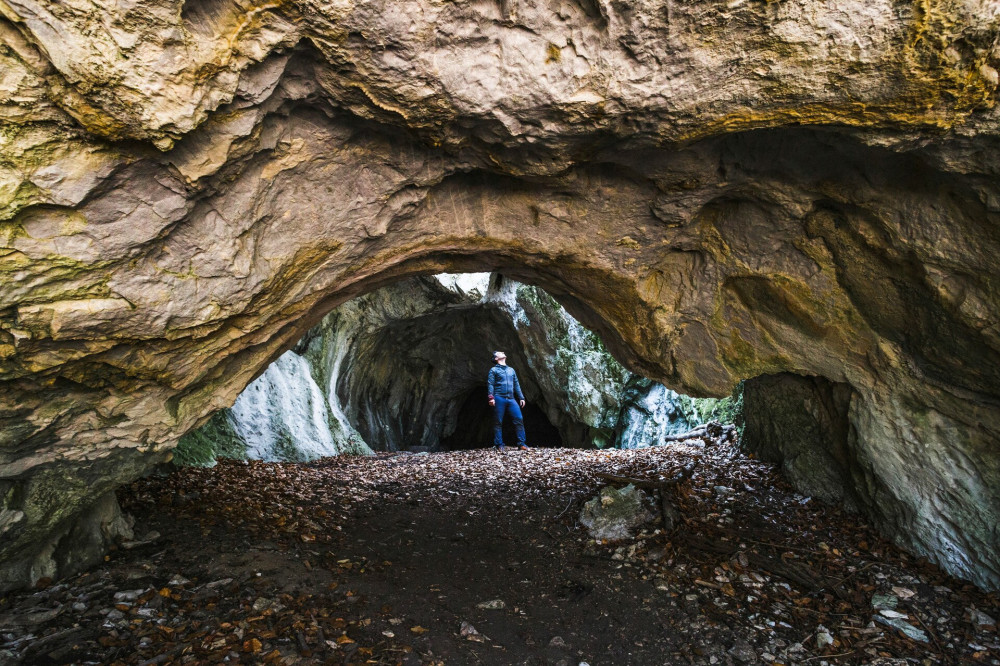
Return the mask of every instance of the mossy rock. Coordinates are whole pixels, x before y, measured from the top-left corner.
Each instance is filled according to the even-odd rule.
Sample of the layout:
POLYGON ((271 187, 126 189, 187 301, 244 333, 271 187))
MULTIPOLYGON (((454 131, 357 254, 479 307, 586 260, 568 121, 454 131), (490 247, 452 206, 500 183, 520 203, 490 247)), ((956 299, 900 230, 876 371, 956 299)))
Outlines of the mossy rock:
POLYGON ((247 449, 246 444, 233 427, 229 411, 224 409, 214 413, 205 425, 186 434, 181 438, 174 452, 173 463, 179 466, 187 466, 208 467, 213 466, 218 458, 227 458, 239 460, 247 460, 247 449))

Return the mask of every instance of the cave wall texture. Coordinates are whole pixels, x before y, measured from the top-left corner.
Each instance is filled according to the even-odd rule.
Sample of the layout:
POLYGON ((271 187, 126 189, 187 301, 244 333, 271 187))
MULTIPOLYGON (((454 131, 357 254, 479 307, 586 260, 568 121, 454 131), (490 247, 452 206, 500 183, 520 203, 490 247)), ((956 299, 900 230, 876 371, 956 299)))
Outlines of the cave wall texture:
POLYGON ((852 389, 847 419, 882 500, 872 519, 901 544, 988 588, 1000 586, 1000 376, 998 84, 1000 8, 989 0, 746 0, 742 2, 660 0, 334 1, 152 0, 112 3, 0 0, 0 526, 0 589, 71 572, 81 557, 58 558, 89 524, 107 493, 168 457, 178 438, 224 406, 336 304, 409 275, 496 269, 543 287, 600 336, 627 367, 689 394, 722 396, 741 379, 782 372, 821 377, 852 389))

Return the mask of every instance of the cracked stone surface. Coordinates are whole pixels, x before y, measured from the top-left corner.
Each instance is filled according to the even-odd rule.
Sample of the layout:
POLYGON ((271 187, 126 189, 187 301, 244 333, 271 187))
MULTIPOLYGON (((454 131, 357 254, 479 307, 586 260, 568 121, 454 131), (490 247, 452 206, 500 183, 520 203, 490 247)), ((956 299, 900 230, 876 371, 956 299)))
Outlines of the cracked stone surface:
POLYGON ((109 491, 167 458, 178 438, 224 406, 332 307, 408 275, 495 269, 544 288, 601 337, 627 367, 689 394, 723 396, 741 379, 786 371, 850 386, 848 420, 873 485, 853 490, 874 497, 868 517, 903 545, 986 588, 1000 586, 1000 354, 998 252, 1000 248, 1000 118, 996 109, 1000 8, 987 0, 715 2, 632 0, 429 2, 154 0, 104 4, 2 0, 0 4, 0 565, 0 589, 84 567, 87 557, 54 558, 50 544, 87 522, 109 491))

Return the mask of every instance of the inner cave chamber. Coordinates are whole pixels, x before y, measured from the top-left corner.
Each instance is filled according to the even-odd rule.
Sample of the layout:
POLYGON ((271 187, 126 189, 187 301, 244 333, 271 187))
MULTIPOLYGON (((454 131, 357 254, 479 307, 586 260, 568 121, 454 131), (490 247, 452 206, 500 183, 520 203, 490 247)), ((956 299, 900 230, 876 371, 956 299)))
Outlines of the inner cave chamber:
MULTIPOLYGON (((239 395, 233 407, 215 414, 206 426, 183 437, 175 455, 179 463, 204 464, 216 456, 257 458, 267 460, 308 460, 318 456, 375 451, 433 451, 483 448, 492 445, 494 417, 487 401, 486 377, 494 350, 505 351, 519 378, 526 402, 522 410, 529 446, 608 447, 631 448, 661 444, 664 436, 685 432, 725 411, 728 400, 692 399, 626 370, 607 350, 598 335, 578 322, 543 289, 521 283, 498 273, 422 276, 395 283, 347 302, 331 312, 239 395)), ((511 418, 504 420, 504 439, 509 445, 515 441, 511 418)))

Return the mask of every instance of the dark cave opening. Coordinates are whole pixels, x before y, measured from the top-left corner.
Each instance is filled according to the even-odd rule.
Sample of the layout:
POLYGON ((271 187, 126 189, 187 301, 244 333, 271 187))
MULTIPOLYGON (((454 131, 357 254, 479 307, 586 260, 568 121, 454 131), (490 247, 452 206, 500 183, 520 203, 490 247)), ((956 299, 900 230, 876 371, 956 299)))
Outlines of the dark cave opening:
MULTIPOLYGON (((493 410, 486 400, 487 392, 486 385, 482 384, 474 387, 465 394, 457 415, 455 429, 453 433, 441 439, 441 451, 467 450, 492 446, 493 434, 493 410)), ((549 420, 540 406, 528 400, 522 410, 527 444, 532 447, 561 447, 563 443, 559 430, 549 420)), ((505 418, 503 428, 504 443, 508 446, 516 445, 516 434, 510 418, 505 418)))

